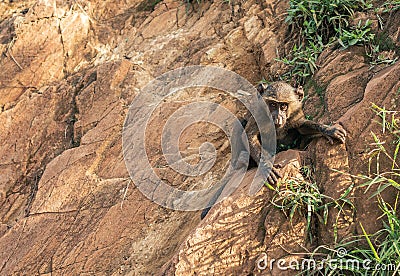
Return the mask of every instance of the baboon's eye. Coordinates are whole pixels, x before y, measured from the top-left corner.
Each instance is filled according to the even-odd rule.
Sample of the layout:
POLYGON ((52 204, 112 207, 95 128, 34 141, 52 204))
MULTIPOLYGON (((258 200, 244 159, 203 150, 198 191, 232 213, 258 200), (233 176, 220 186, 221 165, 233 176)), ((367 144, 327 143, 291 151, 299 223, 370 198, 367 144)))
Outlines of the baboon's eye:
POLYGON ((275 102, 270 102, 269 105, 269 107, 275 109, 277 107, 277 103, 275 102))
POLYGON ((286 111, 288 108, 288 104, 286 103, 282 103, 280 107, 280 108, 282 111, 286 111))

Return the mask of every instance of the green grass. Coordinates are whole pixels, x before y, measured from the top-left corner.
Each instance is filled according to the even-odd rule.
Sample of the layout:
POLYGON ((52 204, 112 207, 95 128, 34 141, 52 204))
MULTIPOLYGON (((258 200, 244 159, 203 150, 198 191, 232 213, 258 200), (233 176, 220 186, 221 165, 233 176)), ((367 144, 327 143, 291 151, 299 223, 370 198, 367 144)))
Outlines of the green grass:
MULTIPOLYGON (((288 14, 286 20, 291 29, 291 36, 295 42, 290 54, 283 58, 276 59, 288 66, 287 72, 282 75, 282 79, 288 81, 294 81, 300 84, 305 84, 318 68, 317 64, 317 60, 322 51, 332 46, 336 47, 347 48, 355 45, 364 46, 366 56, 372 65, 383 64, 390 65, 396 61, 399 50, 387 35, 383 34, 378 37, 371 29, 371 23, 368 19, 365 23, 360 21, 354 23, 354 13, 361 12, 374 11, 372 4, 363 0, 290 0, 289 5, 288 14), (392 53, 381 53, 385 51, 392 51, 392 53)), ((382 30, 384 25, 382 15, 386 13, 392 13, 400 9, 400 1, 387 1, 378 8, 375 8, 375 15, 379 20, 382 30)))
POLYGON ((276 192, 271 201, 271 202, 275 207, 283 211, 291 221, 296 214, 306 218, 306 231, 311 242, 313 237, 312 228, 313 222, 316 218, 321 223, 326 224, 330 208, 338 208, 340 214, 344 205, 348 204, 353 207, 352 203, 347 198, 354 186, 350 186, 337 200, 321 193, 317 185, 312 176, 312 169, 306 165, 300 169, 303 176, 302 178, 292 177, 278 183, 277 187, 273 187, 269 184, 265 183, 266 186, 276 192))
POLYGON ((370 234, 366 231, 362 222, 359 223, 362 233, 358 236, 351 237, 347 240, 335 245, 335 247, 331 248, 325 245, 318 246, 309 257, 317 260, 320 265, 317 269, 313 268, 301 272, 302 275, 394 275, 400 275, 400 220, 397 208, 399 203, 400 187, 399 181, 400 177, 399 157, 400 139, 400 127, 399 112, 385 109, 372 103, 372 109, 378 118, 377 122, 380 127, 378 132, 371 132, 373 143, 370 145, 372 149, 368 153, 369 158, 368 161, 369 168, 368 175, 352 175, 363 183, 358 187, 365 190, 365 192, 373 188, 377 188, 371 197, 364 200, 377 200, 382 214, 380 218, 383 226, 378 232, 370 234), (395 202, 385 202, 380 194, 390 186, 395 193, 397 189, 395 202), (330 265, 325 261, 330 258, 335 260, 334 265, 330 265), (346 255, 338 255, 339 251, 346 248, 346 255), (383 269, 374 270, 375 268, 387 268, 383 269), (360 264, 356 267, 354 264, 360 264))
POLYGON ((317 68, 316 62, 318 57, 322 51, 338 42, 344 48, 354 45, 362 45, 370 42, 373 36, 369 27, 369 22, 363 25, 360 23, 354 27, 350 27, 350 20, 356 11, 371 9, 373 7, 365 1, 361 0, 313 0, 309 1, 303 0, 290 0, 289 3, 288 15, 286 20, 292 28, 293 34, 299 34, 298 41, 294 46, 290 55, 287 58, 277 59, 290 67, 288 71, 284 76, 284 79, 295 79, 297 83, 304 84, 309 77, 313 75, 317 68))
POLYGON ((343 29, 341 34, 340 35, 337 40, 342 47, 345 48, 355 45, 363 45, 371 43, 374 40, 375 34, 372 33, 370 27, 371 23, 368 19, 364 25, 359 21, 357 26, 355 27, 350 28, 349 30, 343 29))
POLYGON ((316 61, 319 55, 322 51, 325 46, 319 42, 315 43, 314 42, 310 42, 306 44, 294 45, 290 55, 289 56, 278 60, 289 66, 290 70, 282 75, 282 79, 289 80, 295 78, 298 83, 304 84, 305 80, 312 76, 317 69, 316 61))
POLYGON ((315 259, 318 265, 318 270, 314 267, 301 272, 302 275, 368 275, 375 276, 398 275, 400 272, 400 222, 399 215, 396 208, 399 195, 398 193, 396 202, 392 206, 379 197, 379 206, 382 211, 383 228, 376 233, 372 234, 368 234, 361 223, 362 235, 355 237, 350 241, 338 244, 332 249, 326 246, 320 246, 313 251, 309 258, 315 259), (366 242, 367 247, 361 247, 357 244, 361 242, 366 242))
POLYGON ((400 149, 400 127, 399 112, 387 110, 372 103, 372 108, 378 117, 379 121, 381 135, 384 139, 383 141, 375 132, 371 132, 371 135, 374 141, 371 145, 373 147, 368 154, 369 158, 369 174, 367 175, 355 176, 363 180, 361 187, 363 187, 368 191, 373 186, 378 185, 377 191, 372 196, 377 196, 384 190, 389 187, 393 187, 400 190, 400 185, 399 181, 400 177, 399 155, 400 149), (383 157, 391 163, 390 168, 381 168, 381 160, 383 157))
POLYGON ((400 10, 400 1, 398 0, 393 0, 391 1, 387 1, 381 5, 383 6, 379 7, 382 9, 382 12, 387 13, 392 13, 398 11, 396 10, 400 10))

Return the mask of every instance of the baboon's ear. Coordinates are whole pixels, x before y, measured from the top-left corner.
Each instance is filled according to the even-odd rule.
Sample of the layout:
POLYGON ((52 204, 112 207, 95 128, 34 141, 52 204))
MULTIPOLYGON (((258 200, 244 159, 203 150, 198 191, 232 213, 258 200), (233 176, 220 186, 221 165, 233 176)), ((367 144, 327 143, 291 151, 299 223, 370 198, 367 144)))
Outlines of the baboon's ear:
POLYGON ((263 83, 260 83, 259 85, 258 83, 257 90, 259 93, 260 94, 262 95, 264 92, 266 88, 263 83))
POLYGON ((302 101, 304 97, 304 91, 302 86, 299 86, 299 87, 295 89, 295 92, 299 99, 299 101, 302 101))

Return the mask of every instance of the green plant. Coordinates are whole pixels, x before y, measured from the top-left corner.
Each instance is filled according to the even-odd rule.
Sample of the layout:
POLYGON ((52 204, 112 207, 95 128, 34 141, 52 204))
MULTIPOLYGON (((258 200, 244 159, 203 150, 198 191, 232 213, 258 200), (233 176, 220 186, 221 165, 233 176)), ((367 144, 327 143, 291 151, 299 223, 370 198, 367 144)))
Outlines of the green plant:
POLYGON ((330 208, 338 208, 340 213, 344 204, 353 205, 347 198, 354 186, 351 186, 341 195, 339 199, 334 199, 321 193, 316 183, 312 177, 312 168, 305 166, 301 168, 303 178, 292 177, 279 182, 276 188, 266 182, 265 185, 276 192, 271 201, 274 206, 281 210, 292 220, 295 214, 306 217, 307 224, 306 228, 311 241, 312 237, 311 228, 313 219, 316 218, 322 223, 326 225, 330 208))
MULTIPOLYGON (((366 54, 370 60, 370 64, 373 65, 383 64, 390 65, 395 63, 398 59, 398 55, 400 52, 400 47, 396 46, 396 44, 388 34, 386 31, 382 31, 375 34, 374 38, 367 45, 366 50, 366 54)), ((377 12, 377 16, 382 30, 383 28, 383 20, 377 12)))
POLYGON ((379 49, 379 50, 384 51, 393 51, 397 50, 398 46, 397 48, 396 44, 388 34, 388 33, 384 31, 376 34, 372 43, 374 45, 380 48, 379 49))
POLYGON ((349 29, 351 30, 343 30, 341 35, 339 36, 338 41, 343 48, 347 48, 349 46, 364 44, 367 44, 372 42, 375 36, 375 34, 371 33, 371 29, 370 28, 371 23, 368 19, 363 26, 360 20, 357 26, 355 27, 349 29))
POLYGON ((398 117, 398 111, 393 111, 387 110, 372 103, 372 109, 380 119, 378 122, 382 127, 381 132, 385 139, 383 141, 376 133, 371 132, 374 142, 372 145, 373 149, 368 153, 369 157, 369 175, 356 176, 365 182, 359 187, 366 187, 366 192, 374 185, 379 185, 378 190, 372 195, 374 196, 379 195, 384 190, 389 187, 393 187, 400 190, 400 168, 398 159, 400 148, 400 120, 398 117), (381 166, 381 160, 383 157, 390 161, 391 165, 389 169, 382 171, 381 166))
POLYGON ((282 59, 277 59, 285 64, 290 66, 291 70, 282 76, 283 79, 289 79, 295 77, 295 78, 303 80, 313 75, 317 67, 316 62, 319 54, 322 52, 323 46, 320 42, 316 43, 310 42, 309 46, 299 45, 301 46, 294 45, 290 56, 282 59))
POLYGON ((400 121, 398 117, 398 111, 391 111, 373 104, 372 109, 379 119, 377 122, 380 126, 380 133, 370 132, 374 141, 371 145, 373 149, 368 152, 369 160, 368 159, 369 168, 368 175, 353 175, 353 177, 358 179, 364 183, 358 186, 368 191, 374 185, 378 185, 377 191, 370 197, 378 200, 379 207, 382 212, 382 219, 383 227, 375 233, 369 235, 360 221, 360 225, 362 235, 349 238, 348 240, 335 245, 334 249, 324 246, 318 246, 311 255, 311 259, 319 255, 318 263, 319 265, 303 272, 302 274, 311 275, 398 275, 400 271, 400 220, 397 208, 399 201, 400 191, 397 192, 395 202, 391 204, 384 201, 381 195, 382 191, 389 187, 393 187, 399 190, 400 168, 398 164, 398 160, 400 145, 400 121), (382 169, 381 164, 385 158, 386 167, 382 169), (367 246, 360 247, 360 242, 366 242, 367 246), (333 264, 325 261, 328 259, 336 261, 333 264), (345 254, 339 254, 339 248, 342 252, 346 247, 345 254))
POLYGON ((398 0, 394 0, 390 1, 387 1, 382 4, 381 8, 384 13, 394 12, 398 10, 400 10, 400 1, 398 0))
POLYGON ((316 265, 305 270, 300 274, 307 275, 380 275, 398 275, 400 268, 400 220, 396 208, 398 201, 399 193, 393 206, 384 201, 381 197, 378 197, 380 210, 382 210, 384 221, 382 229, 372 235, 368 234, 361 223, 359 224, 363 234, 353 238, 349 241, 345 241, 332 248, 323 245, 316 248, 309 258, 316 260, 316 265), (368 247, 360 247, 358 244, 362 241, 367 242, 368 247))
POLYGON ((355 27, 350 27, 349 21, 357 10, 358 11, 372 8, 372 5, 363 0, 313 0, 309 1, 303 0, 290 0, 289 3, 288 15, 286 20, 292 27, 293 32, 298 33, 298 41, 293 48, 293 50, 289 57, 278 60, 289 66, 289 71, 283 78, 288 79, 295 78, 298 83, 304 84, 306 79, 312 75, 317 68, 316 61, 321 52, 326 48, 331 46, 335 43, 340 43, 344 48, 353 45, 362 45, 370 42, 373 36, 369 27, 369 21, 364 25, 359 24, 355 27))
POLYGON ((341 34, 343 29, 346 29, 349 25, 349 20, 353 15, 355 11, 372 8, 372 6, 363 0, 313 0, 309 1, 301 0, 291 0, 289 3, 288 15, 286 19, 288 23, 293 24, 298 27, 305 38, 315 41, 316 38, 321 38, 323 43, 325 44, 329 43, 331 39, 341 34))
POLYGON ((399 58, 395 56, 395 52, 393 51, 385 52, 387 51, 381 52, 379 46, 373 46, 372 49, 371 53, 366 54, 368 55, 368 56, 371 60, 370 64, 373 65, 377 65, 382 64, 391 65, 395 63, 398 59, 399 58))

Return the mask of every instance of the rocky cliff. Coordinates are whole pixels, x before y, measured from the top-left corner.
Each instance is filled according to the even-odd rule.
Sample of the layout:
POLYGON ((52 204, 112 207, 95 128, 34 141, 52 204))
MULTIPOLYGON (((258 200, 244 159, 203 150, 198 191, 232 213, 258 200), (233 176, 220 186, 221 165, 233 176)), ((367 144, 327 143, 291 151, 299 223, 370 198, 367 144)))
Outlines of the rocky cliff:
MULTIPOLYGON (((275 258, 294 258, 292 254, 307 251, 317 244, 333 244, 337 214, 331 212, 327 225, 316 225, 314 245, 307 241, 304 218, 298 217, 290 221, 269 203, 273 193, 265 188, 252 198, 247 195, 248 178, 255 172, 250 171, 239 189, 226 200, 213 207, 206 218, 200 222, 200 213, 169 210, 150 201, 132 183, 125 166, 122 148, 122 127, 131 102, 148 82, 169 70, 190 65, 214 65, 234 71, 255 84, 264 77, 270 80, 276 79, 285 69, 275 58, 284 56, 290 48, 285 21, 286 1, 180 1, 176 0, 154 1, 74 1, 41 0, 37 1, 8 1, 0 3, 0 142, 0 275, 75 274, 99 275, 148 275, 160 273, 182 275, 207 274, 242 274, 263 273, 256 266, 257 258, 264 252, 275 258)), ((349 134, 345 145, 331 145, 324 139, 316 139, 305 152, 291 151, 282 153, 276 158, 285 165, 285 176, 296 175, 304 163, 313 164, 318 184, 327 195, 336 198, 356 181, 349 176, 368 171, 368 146, 371 142, 370 131, 379 127, 373 120, 375 115, 370 108, 371 103, 399 111, 400 62, 388 67, 380 66, 371 67, 359 46, 346 49, 329 49, 321 55, 314 82, 327 89, 322 99, 316 86, 308 86, 304 110, 322 123, 341 122, 349 134)), ((222 131, 212 125, 201 123, 183 133, 180 142, 182 155, 197 161, 199 145, 206 141, 212 142, 219 155, 214 167, 204 175, 191 177, 182 176, 166 166, 160 148, 161 128, 170 115, 182 105, 201 99, 211 100, 238 114, 242 108, 228 96, 218 91, 203 91, 182 93, 159 106, 147 128, 147 154, 158 175, 173 185, 188 188, 197 184, 208 185, 223 174, 230 156, 230 150, 222 131)), ((374 192, 355 189, 351 196, 357 211, 341 214, 338 232, 339 238, 358 233, 357 225, 360 220, 369 233, 381 227, 376 201, 367 199, 374 192)), ((399 11, 387 20, 387 33, 399 47, 400 43, 399 11)), ((393 195, 389 191, 386 195, 389 201, 393 195)))

